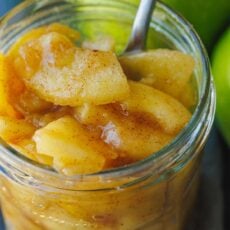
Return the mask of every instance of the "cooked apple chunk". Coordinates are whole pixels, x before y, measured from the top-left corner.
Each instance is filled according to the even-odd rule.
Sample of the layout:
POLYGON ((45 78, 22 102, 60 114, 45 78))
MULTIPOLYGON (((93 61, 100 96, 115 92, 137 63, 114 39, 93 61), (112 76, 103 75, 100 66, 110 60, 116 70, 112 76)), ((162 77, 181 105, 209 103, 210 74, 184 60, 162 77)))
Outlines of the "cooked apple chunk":
POLYGON ((18 95, 23 91, 23 85, 17 78, 12 68, 11 69, 10 63, 6 57, 2 54, 0 54, 0 115, 4 115, 9 116, 15 118, 21 118, 21 114, 13 107, 12 102, 13 101, 17 100, 18 95))
POLYGON ((16 97, 13 101, 12 99, 12 103, 17 110, 21 112, 22 115, 28 116, 28 114, 32 114, 41 113, 41 114, 48 111, 52 109, 53 105, 53 104, 44 100, 40 98, 29 90, 24 90, 24 92, 19 95, 17 99, 16 97))
POLYGON ((65 105, 76 106, 84 103, 103 104, 114 102, 125 99, 129 95, 129 90, 127 80, 117 59, 115 54, 111 52, 94 51, 87 49, 82 49, 74 46, 68 38, 63 35, 53 32, 42 36, 33 42, 22 46, 19 50, 19 55, 15 60, 15 66, 18 71, 19 76, 23 79, 27 87, 30 89, 43 99, 58 105, 65 105))
POLYGON ((115 123, 110 122, 105 126, 103 128, 102 139, 108 144, 113 146, 118 150, 124 152, 131 159, 135 161, 143 159, 158 151, 162 148, 172 140, 172 136, 166 134, 163 130, 158 127, 154 126, 148 119, 146 121, 144 117, 138 118, 134 116, 129 119, 124 119, 122 124, 122 121, 115 123), (135 123, 135 119, 140 119, 139 123, 135 123))
POLYGON ((33 138, 36 143, 37 152, 54 158, 54 163, 53 167, 59 171, 66 174, 87 173, 92 173, 100 171, 104 168, 108 161, 117 157, 116 153, 109 149, 107 145, 100 140, 95 139, 87 129, 85 128, 74 119, 69 116, 65 116, 48 124, 47 126, 36 131, 33 138))
POLYGON ((133 111, 145 112, 151 114, 155 120, 159 123, 166 133, 176 135, 183 129, 188 122, 191 116, 190 112, 185 108, 182 104, 172 97, 152 87, 133 81, 129 81, 130 89, 131 90, 129 98, 122 102, 127 108, 128 110, 133 111))
POLYGON ((18 141, 32 136, 35 130, 35 127, 31 124, 27 122, 24 120, 20 120, 8 117, 2 117, 1 115, 0 120, 0 137, 4 139, 6 141, 12 143, 14 143, 18 141))
POLYGON ((7 57, 12 60, 17 56, 21 46, 22 46, 29 43, 30 42, 37 39, 43 35, 48 33, 51 32, 56 32, 63 35, 67 36, 72 42, 76 42, 80 37, 80 33, 77 31, 63 24, 55 23, 53 23, 47 26, 44 26, 32 29, 21 36, 10 48, 7 54, 7 57))
POLYGON ((39 162, 37 158, 37 154, 35 146, 35 144, 32 140, 32 139, 29 138, 27 139, 28 138, 16 141, 14 144, 11 144, 12 147, 24 156, 32 160, 39 162))
POLYGON ((0 137, 4 140, 15 149, 22 154, 30 159, 40 162, 37 156, 38 156, 35 148, 35 144, 32 139, 31 139, 36 129, 33 125, 24 120, 20 120, 12 118, 6 117, 0 117, 0 137))
POLYGON ((97 106, 86 104, 82 106, 75 109, 75 115, 83 124, 94 125, 100 127, 102 131, 101 138, 106 144, 113 146, 117 150, 125 155, 134 161, 142 159, 146 157, 159 150, 172 140, 173 135, 168 134, 163 130, 155 119, 150 114, 143 112, 139 112, 125 111, 122 105, 118 104, 113 104, 97 106))
POLYGON ((119 60, 125 72, 130 79, 139 80, 145 84, 153 86, 158 89, 178 99, 185 86, 189 81, 191 77, 194 67, 195 63, 193 58, 189 55, 175 50, 161 49, 157 49, 151 51, 143 52, 136 54, 124 56, 120 57, 119 60))

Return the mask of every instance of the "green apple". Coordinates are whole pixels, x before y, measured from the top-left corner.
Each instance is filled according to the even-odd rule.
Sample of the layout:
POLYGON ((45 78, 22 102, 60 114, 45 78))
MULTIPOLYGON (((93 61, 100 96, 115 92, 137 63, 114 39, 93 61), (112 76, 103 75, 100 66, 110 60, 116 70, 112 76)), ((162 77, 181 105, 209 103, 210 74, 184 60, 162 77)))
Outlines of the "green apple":
POLYGON ((223 25, 230 19, 230 0, 217 0, 219 1, 213 0, 161 0, 182 14, 194 27, 202 39, 207 48, 210 49, 214 43, 217 34, 223 29, 223 25))
MULTIPOLYGON (((162 0, 162 1, 181 14, 192 24, 206 46, 210 51, 217 37, 215 36, 222 31, 224 24, 230 20, 230 0, 217 0, 219 1, 213 0, 162 0)), ((132 3, 138 4, 141 0, 126 0, 132 3)))
POLYGON ((212 58, 212 68, 216 86, 217 96, 217 121, 219 125, 220 129, 228 144, 230 147, 230 26, 229 28, 224 34, 218 43, 214 51, 212 58))

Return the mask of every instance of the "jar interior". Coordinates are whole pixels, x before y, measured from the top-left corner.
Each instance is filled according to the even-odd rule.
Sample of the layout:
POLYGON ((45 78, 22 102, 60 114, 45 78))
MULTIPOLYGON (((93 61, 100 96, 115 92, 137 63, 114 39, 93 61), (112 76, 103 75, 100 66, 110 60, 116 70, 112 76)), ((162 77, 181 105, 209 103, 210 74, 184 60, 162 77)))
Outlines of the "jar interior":
MULTIPOLYGON (((55 22, 59 22, 67 25, 79 31, 81 34, 80 44, 83 40, 92 40, 99 36, 110 36, 114 38, 116 46, 115 51, 118 55, 122 54, 128 40, 137 6, 126 1, 114 1, 72 0, 54 0, 52 1, 28 1, 22 4, 21 8, 16 9, 3 21, 0 36, 1 41, 0 48, 1 52, 6 52, 13 43, 23 34, 27 31, 37 27, 55 22)), ((203 67, 200 53, 197 52, 197 41, 189 37, 191 32, 179 18, 173 14, 165 14, 167 7, 157 4, 156 8, 154 11, 147 38, 146 45, 146 50, 158 48, 167 48, 180 50, 193 56, 196 61, 196 65, 193 77, 191 83, 194 87, 196 102, 198 102, 204 88, 202 76, 203 67)), ((198 103, 189 108, 193 113, 198 103)))
MULTIPOLYGON (((94 39, 99 35, 111 36, 115 39, 116 45, 116 52, 119 56, 126 46, 131 29, 137 6, 121 0, 117 1, 113 0, 109 1, 102 0, 98 1, 90 0, 45 0, 41 1, 27 1, 10 13, 1 23, 0 36, 0 51, 5 53, 15 41, 27 31, 37 27, 55 22, 59 22, 67 25, 77 30, 81 33, 81 37, 80 44, 83 40, 94 39)), ((197 92, 197 104, 191 110, 195 113, 200 107, 200 99, 204 93, 206 86, 205 72, 202 50, 195 35, 191 34, 191 29, 184 21, 174 14, 165 6, 161 4, 157 4, 152 19, 148 33, 146 49, 167 48, 180 50, 193 56, 196 63, 194 74, 192 81, 194 88, 197 92)))

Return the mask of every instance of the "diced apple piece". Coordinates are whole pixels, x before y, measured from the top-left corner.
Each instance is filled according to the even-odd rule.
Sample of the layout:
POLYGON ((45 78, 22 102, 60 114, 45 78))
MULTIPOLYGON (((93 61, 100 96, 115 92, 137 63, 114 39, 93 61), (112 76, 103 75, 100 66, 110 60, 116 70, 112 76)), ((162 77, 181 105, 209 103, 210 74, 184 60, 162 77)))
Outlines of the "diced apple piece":
POLYGON ((119 58, 119 60, 125 72, 130 79, 136 80, 140 80, 145 84, 153 86, 158 89, 176 98, 178 98, 181 93, 184 89, 184 87, 189 81, 192 75, 195 63, 193 58, 189 55, 183 53, 179 51, 163 49, 154 50, 131 55, 123 56, 119 58))
MULTIPOLYGON (((46 71, 47 68, 54 68, 57 73, 59 68, 63 68, 71 64, 74 60, 75 48, 74 44, 65 36, 61 34, 54 32, 50 32, 19 47, 17 55, 12 61, 14 67, 17 72, 18 76, 26 82, 30 80, 36 74, 41 71, 46 71)), ((53 74, 57 74, 54 71, 53 74)))
POLYGON ((191 82, 188 83, 184 86, 183 91, 179 94, 178 95, 177 99, 187 108, 191 111, 192 109, 193 111, 195 104, 196 106, 197 100, 197 92, 193 83, 191 82))
POLYGON ((44 114, 40 113, 41 114, 33 114, 29 116, 27 116, 27 120, 31 123, 34 124, 35 127, 40 128, 46 126, 47 124, 60 118, 67 115, 71 115, 73 109, 69 107, 62 107, 56 106, 58 107, 53 107, 51 111, 44 114))
POLYGON ((87 40, 82 43, 82 47, 85 48, 93 50, 106 51, 114 51, 115 45, 115 41, 112 37, 108 36, 101 36, 103 35, 96 37, 96 39, 91 41, 92 40, 87 40))
POLYGON ((56 32, 64 35, 68 37, 72 42, 76 42, 80 37, 80 33, 74 29, 69 26, 63 24, 57 23, 53 23, 47 26, 44 26, 44 27, 46 30, 46 32, 56 32))
POLYGON ((140 118, 141 123, 136 123, 135 120, 125 119, 121 122, 117 121, 114 123, 111 122, 104 126, 103 129, 102 139, 108 144, 112 145, 117 149, 127 154, 127 156, 134 160, 141 160, 158 151, 162 148, 169 143, 173 136, 167 134, 160 128, 153 125, 147 118, 146 122, 144 117, 140 118))
POLYGON ((33 139, 35 140, 38 153, 41 153, 53 157, 54 161, 53 167, 59 171, 63 173, 69 174, 84 173, 92 173, 100 171, 104 168, 107 162, 112 158, 116 158, 118 156, 113 152, 101 141, 96 139, 91 136, 89 131, 87 130, 80 124, 74 119, 69 116, 64 117, 50 123, 46 126, 36 131, 33 139))
POLYGON ((21 117, 20 113, 15 110, 11 103, 11 99, 15 96, 22 91, 23 86, 21 86, 14 74, 14 73, 10 67, 7 59, 1 54, 0 55, 0 115, 5 115, 16 118, 20 118, 21 117))
POLYGON ((15 99, 15 101, 14 105, 17 109, 19 111, 23 114, 41 113, 44 112, 49 111, 53 106, 53 104, 44 100, 40 98, 36 95, 28 90, 25 90, 24 92, 20 94, 18 98, 15 99))
POLYGON ((12 118, 6 117, 0 117, 0 137, 7 142, 15 149, 20 153, 26 157, 35 161, 48 165, 52 162, 52 158, 50 157, 41 155, 37 153, 35 143, 31 138, 36 130, 34 126, 24 120, 17 120, 12 118))
POLYGON ((37 157, 36 152, 35 144, 31 139, 25 138, 27 139, 21 139, 23 140, 16 141, 16 143, 10 145, 20 153, 26 157, 32 160, 37 161, 37 157))
POLYGON ((51 108, 52 104, 43 100, 31 92, 26 89, 25 88, 23 81, 18 78, 10 60, 2 55, 0 55, 0 112, 1 115, 5 115, 16 118, 22 118, 26 114, 32 112, 32 113, 37 112, 42 112, 47 109, 51 108))
POLYGON ((42 164, 50 166, 53 166, 53 157, 48 156, 44 154, 38 154, 37 152, 36 157, 37 161, 42 164))
POLYGON ((27 32, 18 39, 12 46, 9 50, 7 54, 7 55, 11 60, 15 58, 18 54, 20 47, 24 45, 29 42, 37 39, 43 35, 49 32, 56 32, 63 35, 67 36, 70 40, 74 42, 79 39, 80 35, 78 31, 74 30, 67 26, 63 24, 57 23, 52 23, 52 24, 33 29, 27 32))
POLYGON ((24 120, 18 120, 13 118, 7 117, 0 117, 0 137, 2 138, 6 141, 12 143, 16 143, 20 140, 22 140, 26 138, 31 137, 35 131, 35 127, 29 123, 24 120))
POLYGON ((178 134, 185 126, 188 122, 191 116, 190 112, 180 103, 176 100, 170 96, 152 87, 133 81, 129 81, 130 88, 131 90, 130 97, 123 102, 122 103, 126 106, 129 111, 134 111, 145 112, 151 114, 155 120, 159 123, 166 133, 174 135, 178 134))
POLYGON ((144 112, 139 112, 125 111, 125 108, 118 104, 114 104, 99 106, 95 106, 88 104, 84 105, 75 109, 75 114, 78 119, 84 124, 89 124, 98 126, 102 129, 102 133, 101 137, 105 142, 121 152, 121 156, 126 156, 133 160, 138 160, 142 159, 159 150, 163 147, 168 143, 169 143, 173 136, 166 133, 152 117, 144 112))
POLYGON ((26 139, 19 140, 17 141, 13 144, 10 145, 20 153, 26 157, 30 159, 48 166, 52 166, 53 162, 53 158, 49 156, 41 154, 38 154, 36 149, 36 145, 34 141, 30 138, 26 138, 26 139))
POLYGON ((105 125, 110 121, 111 121, 114 116, 114 115, 111 111, 111 107, 108 105, 100 105, 96 106, 91 104, 84 104, 84 105, 77 107, 74 108, 74 115, 81 123, 86 124, 101 125, 105 125))
POLYGON ((129 95, 129 90, 127 80, 115 55, 111 52, 106 52, 86 50, 78 48, 73 49, 73 45, 62 35, 55 33, 50 33, 41 37, 33 44, 33 50, 30 45, 20 47, 20 55, 15 61, 15 67, 18 71, 19 76, 25 81, 26 86, 36 93, 40 97, 55 104, 75 106, 85 103, 100 104, 104 104, 114 102, 125 99, 129 95), (49 44, 49 52, 47 52, 47 44, 49 44))

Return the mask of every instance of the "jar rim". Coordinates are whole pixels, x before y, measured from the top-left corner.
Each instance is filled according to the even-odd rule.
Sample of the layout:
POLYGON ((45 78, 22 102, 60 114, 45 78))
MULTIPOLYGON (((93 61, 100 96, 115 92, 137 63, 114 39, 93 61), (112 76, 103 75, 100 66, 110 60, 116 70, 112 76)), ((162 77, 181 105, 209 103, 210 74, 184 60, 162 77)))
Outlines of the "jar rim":
MULTIPOLYGON (((199 37, 191 25, 182 16, 178 14, 168 6, 161 2, 157 2, 156 7, 162 9, 166 13, 172 15, 184 28, 188 29, 194 43, 198 46, 197 48, 200 53, 202 64, 202 73, 204 77, 202 79, 203 88, 200 95, 198 103, 192 117, 189 122, 186 126, 168 145, 164 147, 156 153, 152 154, 144 159, 131 164, 120 167, 114 168, 91 174, 80 174, 72 176, 67 176, 60 174, 52 169, 34 161, 27 158, 18 152, 9 145, 4 141, 0 139, 0 149, 6 156, 10 162, 14 165, 22 164, 26 167, 30 168, 37 171, 39 173, 56 177, 62 180, 72 180, 77 181, 85 179, 94 177, 117 178, 123 176, 127 176, 133 174, 134 170, 136 172, 140 172, 144 169, 152 167, 155 163, 156 170, 160 165, 156 163, 164 159, 173 151, 177 148, 178 144, 182 139, 186 139, 194 130, 197 126, 204 112, 208 97, 210 96, 210 90, 212 86, 211 74, 210 72, 208 56, 202 43, 199 37)), ((33 2, 31 1, 27 1, 20 4, 8 13, 0 24, 1 27, 5 20, 9 20, 11 16, 16 12, 18 12, 23 8, 33 2)), ((212 117, 203 139, 205 139, 210 130, 213 121, 213 117, 212 117)))

